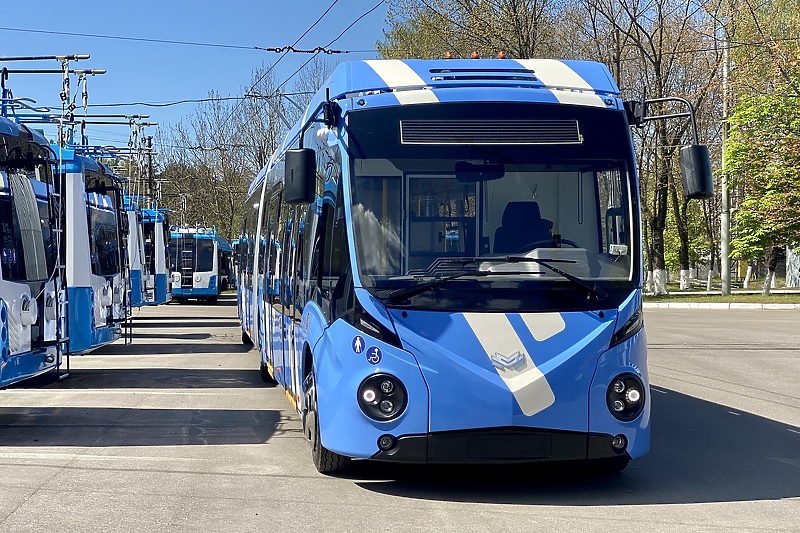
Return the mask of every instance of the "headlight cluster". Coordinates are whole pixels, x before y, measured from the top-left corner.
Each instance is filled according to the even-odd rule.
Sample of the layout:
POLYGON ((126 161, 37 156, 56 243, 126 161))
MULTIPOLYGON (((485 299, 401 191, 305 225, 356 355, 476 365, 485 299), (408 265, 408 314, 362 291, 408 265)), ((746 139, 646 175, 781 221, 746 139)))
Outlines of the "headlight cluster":
POLYGON ((364 380, 358 388, 358 403, 363 412, 371 418, 381 421, 391 420, 399 416, 404 411, 407 404, 407 394, 405 388, 400 380, 388 374, 375 374, 364 380))
POLYGON ((616 418, 622 421, 629 421, 633 420, 639 416, 644 408, 645 400, 645 394, 644 387, 640 379, 632 373, 620 374, 612 380, 607 390, 607 405, 612 415, 616 418))

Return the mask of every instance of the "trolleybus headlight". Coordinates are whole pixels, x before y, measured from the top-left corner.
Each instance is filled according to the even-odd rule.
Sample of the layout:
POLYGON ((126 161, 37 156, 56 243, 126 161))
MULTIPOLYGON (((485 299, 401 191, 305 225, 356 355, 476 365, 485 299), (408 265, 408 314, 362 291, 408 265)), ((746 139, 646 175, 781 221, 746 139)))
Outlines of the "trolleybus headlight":
POLYGON ((358 403, 363 413, 374 420, 383 421, 395 419, 403 413, 407 405, 407 393, 405 387, 399 379, 388 374, 376 374, 366 378, 360 385, 358 389, 358 403))
POLYGON ((640 401, 641 395, 637 389, 633 389, 633 388, 626 391, 625 398, 627 403, 631 404, 635 404, 640 401))
POLYGON ((644 398, 645 393, 643 384, 639 377, 631 373, 625 373, 614 378, 609 385, 607 391, 607 405, 612 415, 616 418, 622 421, 630 421, 635 419, 640 415, 644 408, 645 403, 644 398))
POLYGON ((362 392, 361 396, 364 402, 368 404, 373 404, 377 403, 377 394, 375 390, 371 388, 365 388, 362 392))

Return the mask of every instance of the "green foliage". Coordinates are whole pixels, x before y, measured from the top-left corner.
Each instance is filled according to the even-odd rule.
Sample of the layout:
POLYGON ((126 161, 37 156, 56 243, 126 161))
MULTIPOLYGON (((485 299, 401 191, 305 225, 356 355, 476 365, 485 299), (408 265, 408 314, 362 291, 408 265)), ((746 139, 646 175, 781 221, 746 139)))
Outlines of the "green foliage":
POLYGON ((800 243, 800 108, 797 96, 791 94, 791 86, 783 84, 777 87, 776 94, 742 97, 730 117, 730 134, 725 155, 725 166, 731 186, 746 192, 736 212, 736 237, 731 241, 734 254, 747 258, 759 257, 770 246, 796 245, 800 243))

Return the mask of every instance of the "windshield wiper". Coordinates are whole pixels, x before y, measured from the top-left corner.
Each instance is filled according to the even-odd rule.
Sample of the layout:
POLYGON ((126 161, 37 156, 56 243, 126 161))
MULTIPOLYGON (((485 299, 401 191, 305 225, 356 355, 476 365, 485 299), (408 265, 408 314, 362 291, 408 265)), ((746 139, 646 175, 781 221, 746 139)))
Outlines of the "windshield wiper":
POLYGON ((546 259, 523 256, 507 256, 496 258, 481 258, 480 261, 514 263, 523 263, 528 262, 537 264, 590 291, 586 299, 594 299, 598 301, 606 299, 608 294, 605 290, 597 286, 596 284, 564 271, 552 265, 553 262, 570 263, 576 263, 572 260, 554 259, 546 259))
POLYGON ((447 276, 439 277, 427 282, 422 283, 409 287, 394 290, 389 293, 389 299, 391 303, 396 303, 412 296, 417 295, 449 282, 456 279, 467 276, 473 276, 480 277, 492 274, 492 271, 472 270, 466 270, 461 272, 447 276))
MULTIPOLYGON (((606 291, 595 284, 555 267, 550 263, 575 263, 575 260, 549 258, 545 259, 522 256, 506 256, 502 257, 479 257, 449 258, 448 263, 459 263, 464 265, 484 262, 507 263, 523 263, 528 262, 538 264, 589 291, 587 299, 595 299, 599 301, 606 299, 608 295, 606 291)), ((532 272, 516 271, 497 271, 470 269, 450 275, 438 277, 430 281, 421 283, 413 286, 394 290, 388 294, 391 303, 396 303, 409 297, 417 295, 447 283, 453 280, 468 276, 482 277, 490 275, 515 275, 528 274, 532 272)))

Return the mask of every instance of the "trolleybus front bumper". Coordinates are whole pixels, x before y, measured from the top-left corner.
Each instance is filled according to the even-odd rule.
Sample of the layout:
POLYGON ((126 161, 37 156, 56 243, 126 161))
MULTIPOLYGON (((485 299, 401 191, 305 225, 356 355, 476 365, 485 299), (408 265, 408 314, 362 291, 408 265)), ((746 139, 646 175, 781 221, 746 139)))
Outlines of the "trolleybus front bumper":
POLYGON ((614 435, 507 427, 476 430, 464 430, 402 436, 396 439, 390 449, 380 451, 371 457, 372 460, 423 464, 475 464, 551 462, 614 459, 627 454, 626 448, 615 449, 612 443, 614 435))

